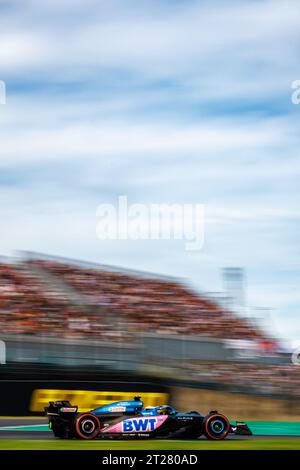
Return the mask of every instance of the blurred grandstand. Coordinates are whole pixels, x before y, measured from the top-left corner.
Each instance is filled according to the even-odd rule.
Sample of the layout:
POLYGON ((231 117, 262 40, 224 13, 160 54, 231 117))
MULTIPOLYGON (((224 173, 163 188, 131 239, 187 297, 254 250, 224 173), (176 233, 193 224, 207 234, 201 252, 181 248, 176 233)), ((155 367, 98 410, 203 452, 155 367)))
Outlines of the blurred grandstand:
POLYGON ((243 319, 225 309, 215 301, 194 292, 180 281, 168 278, 124 271, 120 272, 108 267, 84 267, 65 260, 40 258, 33 254, 27 254, 23 260, 16 263, 4 262, 0 263, 0 294, 1 326, 7 333, 72 338, 98 338, 103 340, 116 341, 136 333, 151 332, 156 334, 187 335, 203 335, 219 338, 255 340, 265 346, 273 344, 265 334, 243 319))
POLYGON ((262 393, 299 395, 300 369, 290 364, 284 355, 279 352, 277 341, 250 321, 225 308, 214 299, 195 292, 190 287, 180 280, 108 267, 88 264, 31 253, 23 253, 18 260, 3 259, 0 265, 0 317, 1 339, 18 346, 19 355, 11 354, 11 361, 28 361, 26 354, 26 345, 30 344, 30 355, 39 361, 54 362, 60 357, 62 361, 67 361, 69 351, 74 345, 77 353, 72 355, 78 363, 84 356, 86 363, 106 364, 121 369, 131 368, 172 377, 182 377, 190 380, 249 390, 253 389, 262 393), (55 345, 56 353, 51 355, 51 345, 55 345), (43 357, 39 350, 45 351, 43 357))

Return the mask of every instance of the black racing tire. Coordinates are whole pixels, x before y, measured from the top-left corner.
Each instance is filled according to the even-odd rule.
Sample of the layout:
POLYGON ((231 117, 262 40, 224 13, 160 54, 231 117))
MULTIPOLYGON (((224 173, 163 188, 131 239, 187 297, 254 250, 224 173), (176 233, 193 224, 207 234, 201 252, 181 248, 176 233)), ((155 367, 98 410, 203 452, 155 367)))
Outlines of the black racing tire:
POLYGON ((230 423, 227 417, 219 413, 212 413, 205 417, 202 426, 203 430, 203 434, 205 435, 207 439, 212 440, 220 440, 225 439, 229 432, 231 427, 230 423))
POLYGON ((100 422, 98 418, 94 414, 90 413, 83 413, 76 416, 74 420, 73 427, 74 436, 80 439, 90 440, 95 438, 99 434, 100 428, 100 422))

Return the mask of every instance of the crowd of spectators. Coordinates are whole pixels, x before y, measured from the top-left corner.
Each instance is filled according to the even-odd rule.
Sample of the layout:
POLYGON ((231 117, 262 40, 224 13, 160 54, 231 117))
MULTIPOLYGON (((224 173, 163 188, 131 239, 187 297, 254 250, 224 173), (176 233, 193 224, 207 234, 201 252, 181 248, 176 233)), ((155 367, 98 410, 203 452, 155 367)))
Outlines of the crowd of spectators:
POLYGON ((32 274, 25 263, 17 265, 5 263, 0 263, 0 329, 5 334, 15 334, 84 339, 88 337, 99 337, 103 339, 111 339, 116 341, 120 339, 112 324, 107 324, 106 320, 83 305, 77 305, 70 300, 70 296, 61 289, 56 289, 54 285, 32 274))
POLYGON ((47 260, 35 260, 34 263, 58 277, 66 284, 71 286, 78 291, 85 300, 86 304, 105 314, 114 318, 118 330, 125 328, 131 333, 150 332, 148 333, 163 334, 205 335, 220 338, 263 340, 263 336, 259 331, 244 320, 227 311, 215 302, 197 294, 181 283, 171 280, 147 278, 125 273, 83 268, 47 260))
POLYGON ((197 294, 181 283, 173 280, 147 277, 125 273, 84 267, 59 262, 39 259, 16 264, 0 263, 0 328, 8 334, 12 333, 77 338, 99 338, 103 340, 121 341, 138 333, 148 333, 178 335, 204 335, 218 338, 264 340, 262 333, 244 320, 231 313, 212 300, 197 294), (81 300, 80 304, 73 302, 69 288, 76 292, 81 300), (51 282, 47 273, 51 275, 50 279, 55 278, 56 283, 51 282), (57 289, 57 283, 62 287, 57 289))
POLYGON ((181 364, 181 367, 189 377, 201 382, 214 383, 224 389, 224 387, 233 387, 243 389, 249 391, 260 392, 268 394, 286 395, 299 397, 300 393, 300 368, 292 364, 278 365, 269 365, 252 362, 234 362, 212 363, 197 363, 189 361, 181 364))
POLYGON ((54 336, 59 329, 66 315, 72 314, 72 310, 66 299, 61 295, 51 290, 50 286, 48 287, 37 279, 32 277, 25 271, 14 265, 1 263, 0 266, 0 326, 2 333, 9 334, 13 333, 18 334, 42 334, 46 333, 54 336))

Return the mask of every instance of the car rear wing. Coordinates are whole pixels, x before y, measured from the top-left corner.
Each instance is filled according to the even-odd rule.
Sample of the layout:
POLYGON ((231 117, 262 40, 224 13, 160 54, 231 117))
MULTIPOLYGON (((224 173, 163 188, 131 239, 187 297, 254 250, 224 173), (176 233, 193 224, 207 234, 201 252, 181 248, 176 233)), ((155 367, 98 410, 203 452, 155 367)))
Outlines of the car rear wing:
POLYGON ((66 416, 64 417, 70 416, 76 414, 78 410, 78 406, 72 406, 70 402, 68 401, 56 401, 52 402, 49 402, 49 406, 44 408, 45 413, 47 417, 56 416, 66 416))

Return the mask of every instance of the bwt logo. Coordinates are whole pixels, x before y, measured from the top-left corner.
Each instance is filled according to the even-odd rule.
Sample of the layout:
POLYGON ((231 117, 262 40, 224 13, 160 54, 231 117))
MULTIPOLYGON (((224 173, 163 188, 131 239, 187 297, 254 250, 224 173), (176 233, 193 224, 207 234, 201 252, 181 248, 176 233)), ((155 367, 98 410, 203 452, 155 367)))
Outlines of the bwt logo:
POLYGON ((5 342, 0 340, 0 364, 5 364, 6 362, 6 349, 5 342))
POLYGON ((147 418, 143 419, 138 419, 128 420, 123 422, 123 432, 143 432, 152 431, 156 428, 157 419, 153 418, 147 418))

